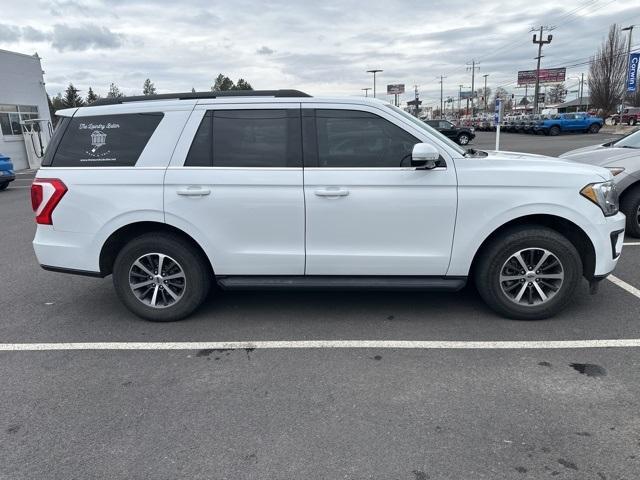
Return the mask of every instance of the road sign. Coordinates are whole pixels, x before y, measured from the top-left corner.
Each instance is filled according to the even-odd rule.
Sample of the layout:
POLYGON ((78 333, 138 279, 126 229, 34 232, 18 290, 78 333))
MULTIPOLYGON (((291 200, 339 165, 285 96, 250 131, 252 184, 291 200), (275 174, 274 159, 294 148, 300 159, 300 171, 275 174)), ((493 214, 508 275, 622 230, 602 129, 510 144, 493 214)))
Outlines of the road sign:
POLYGON ((629 59, 629 64, 627 77, 627 92, 635 92, 638 88, 638 66, 640 62, 640 53, 631 53, 629 59))
POLYGON ((393 95, 404 94, 405 92, 405 85, 403 84, 388 84, 387 87, 387 94, 389 95, 393 95))

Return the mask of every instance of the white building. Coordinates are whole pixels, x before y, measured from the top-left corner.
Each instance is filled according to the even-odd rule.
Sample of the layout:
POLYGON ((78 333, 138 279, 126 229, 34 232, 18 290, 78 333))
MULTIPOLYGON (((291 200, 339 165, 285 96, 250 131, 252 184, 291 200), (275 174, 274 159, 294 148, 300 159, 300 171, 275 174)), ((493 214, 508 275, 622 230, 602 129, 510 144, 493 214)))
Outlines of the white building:
POLYGON ((51 121, 40 59, 37 54, 29 55, 8 51, 0 49, 0 153, 10 157, 16 170, 38 167, 43 150, 50 137, 51 129, 51 121))

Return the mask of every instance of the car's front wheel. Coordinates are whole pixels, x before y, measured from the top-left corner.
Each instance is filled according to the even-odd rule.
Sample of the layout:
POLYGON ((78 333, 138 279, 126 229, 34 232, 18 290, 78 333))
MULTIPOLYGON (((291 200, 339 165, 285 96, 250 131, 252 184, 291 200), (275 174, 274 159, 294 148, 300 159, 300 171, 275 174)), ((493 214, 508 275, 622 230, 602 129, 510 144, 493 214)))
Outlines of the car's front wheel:
POLYGON ((556 231, 542 226, 529 226, 515 228, 502 235, 480 252, 474 273, 476 286, 482 298, 495 311, 508 318, 523 320, 535 320, 547 318, 554 315, 566 306, 572 298, 582 276, 582 264, 580 256, 573 244, 556 231))
POLYGON ((588 129, 588 133, 595 134, 596 134, 599 132, 600 128, 599 124, 595 124, 594 122, 588 129))
POLYGON ((559 135, 560 131, 560 129, 558 126, 554 126, 549 129, 549 135, 554 136, 555 136, 559 135))
POLYGON ((191 314, 205 299, 210 289, 211 281, 211 273, 206 259, 193 247, 179 236, 168 233, 149 233, 136 238, 125 245, 116 258, 113 270, 113 281, 118 296, 128 309, 142 318, 153 321, 173 321, 182 319, 191 314))
POLYGON ((469 135, 464 133, 463 133, 459 135, 458 134, 457 140, 459 145, 466 145, 469 143, 470 139, 469 135))
POLYGON ((0 191, 6 190, 9 185, 9 182, 3 182, 5 183, 0 183, 0 191))
POLYGON ((636 186, 634 189, 625 194, 620 203, 620 209, 626 216, 626 232, 630 235, 640 239, 640 186, 636 186))
POLYGON ((636 120, 637 119, 633 118, 629 120, 628 124, 631 126, 635 126, 636 122, 636 120))

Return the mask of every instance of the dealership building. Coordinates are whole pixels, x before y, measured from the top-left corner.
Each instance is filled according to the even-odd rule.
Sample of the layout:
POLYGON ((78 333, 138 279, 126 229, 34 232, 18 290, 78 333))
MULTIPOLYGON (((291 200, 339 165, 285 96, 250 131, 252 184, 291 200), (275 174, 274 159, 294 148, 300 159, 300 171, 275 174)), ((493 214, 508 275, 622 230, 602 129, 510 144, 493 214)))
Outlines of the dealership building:
POLYGON ((51 121, 40 58, 37 54, 31 55, 7 51, 0 49, 0 153, 10 157, 16 170, 39 167, 41 158, 52 131, 51 121))

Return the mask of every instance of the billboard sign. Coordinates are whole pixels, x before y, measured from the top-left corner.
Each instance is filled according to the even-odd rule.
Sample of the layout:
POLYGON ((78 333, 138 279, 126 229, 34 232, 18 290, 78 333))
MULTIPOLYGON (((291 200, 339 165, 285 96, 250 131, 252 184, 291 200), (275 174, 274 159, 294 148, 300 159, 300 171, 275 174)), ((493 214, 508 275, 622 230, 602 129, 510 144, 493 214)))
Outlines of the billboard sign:
MULTIPOLYGON (((561 68, 545 69, 540 69, 540 75, 539 79, 540 83, 553 83, 564 82, 566 77, 566 67, 561 68)), ((518 85, 528 85, 536 83, 536 70, 530 70, 526 71, 518 71, 518 75, 517 79, 518 85)))
POLYGON ((627 92, 636 92, 638 88, 638 66, 640 62, 640 53, 631 53, 629 59, 628 65, 627 92))
POLYGON ((404 94, 405 92, 405 85, 403 84, 391 84, 387 85, 387 94, 389 95, 404 94))
POLYGON ((464 100, 465 99, 470 99, 473 97, 472 92, 473 91, 461 91, 460 94, 460 99, 464 100))

